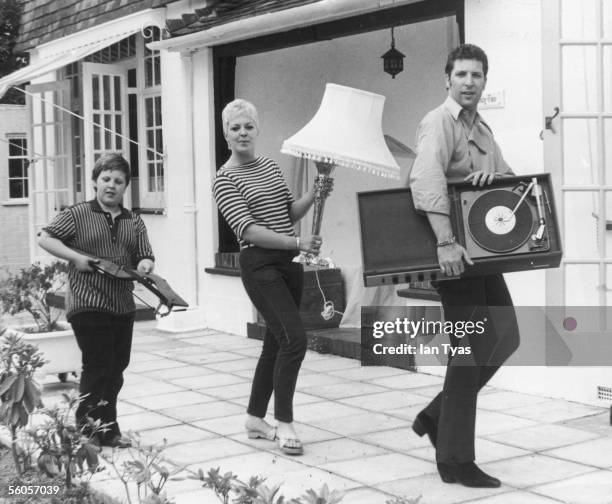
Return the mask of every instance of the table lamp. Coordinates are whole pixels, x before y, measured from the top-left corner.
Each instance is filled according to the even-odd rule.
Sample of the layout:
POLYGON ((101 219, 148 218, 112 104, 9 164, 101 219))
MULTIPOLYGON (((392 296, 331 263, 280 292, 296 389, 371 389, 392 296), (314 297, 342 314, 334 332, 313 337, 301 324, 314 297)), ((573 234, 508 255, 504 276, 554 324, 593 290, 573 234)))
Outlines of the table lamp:
MULTIPOLYGON (((342 166, 360 170, 384 177, 399 178, 400 169, 388 147, 382 131, 382 115, 385 96, 349 87, 328 83, 318 110, 309 122, 294 135, 283 142, 281 150, 282 153, 314 160, 318 174, 315 179, 315 199, 313 207, 312 235, 319 235, 320 231, 325 201, 329 194, 334 180, 331 176, 336 166, 342 166)), ((328 266, 327 261, 318 255, 302 252, 298 261, 308 264, 324 267, 328 266)))

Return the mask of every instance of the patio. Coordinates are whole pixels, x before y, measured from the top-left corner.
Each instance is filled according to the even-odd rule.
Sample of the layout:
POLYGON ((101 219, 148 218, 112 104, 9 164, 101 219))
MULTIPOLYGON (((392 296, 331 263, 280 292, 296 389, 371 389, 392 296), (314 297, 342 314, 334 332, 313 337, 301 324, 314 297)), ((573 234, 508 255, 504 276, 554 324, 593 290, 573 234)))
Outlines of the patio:
MULTIPOLYGON (((389 367, 361 367, 359 361, 309 351, 303 364, 295 400, 298 428, 305 446, 304 457, 284 457, 269 440, 248 440, 243 428, 244 412, 261 342, 211 330, 177 334, 157 332, 154 322, 137 322, 132 356, 119 406, 122 430, 138 430, 145 442, 155 443, 167 438, 166 458, 179 465, 186 465, 190 471, 220 467, 222 472, 231 471, 246 481, 252 474, 267 477, 267 485, 282 483, 280 493, 290 498, 302 495, 307 488, 319 489, 325 482, 331 489, 346 491, 345 504, 383 504, 394 496, 422 497, 420 504, 470 503, 513 504, 580 503, 612 503, 612 428, 609 424, 609 409, 490 388, 481 392, 477 422, 477 459, 483 469, 503 480, 501 489, 473 489, 442 483, 436 472, 433 449, 426 438, 418 438, 409 428, 414 415, 440 389, 442 378, 389 367)), ((189 479, 166 484, 167 493, 178 504, 201 504, 218 502, 212 491, 189 479)), ((93 486, 118 498, 125 498, 122 485, 105 471, 95 476, 93 486)), ((70 385, 57 382, 56 376, 45 379, 44 403, 53 404, 70 385)))

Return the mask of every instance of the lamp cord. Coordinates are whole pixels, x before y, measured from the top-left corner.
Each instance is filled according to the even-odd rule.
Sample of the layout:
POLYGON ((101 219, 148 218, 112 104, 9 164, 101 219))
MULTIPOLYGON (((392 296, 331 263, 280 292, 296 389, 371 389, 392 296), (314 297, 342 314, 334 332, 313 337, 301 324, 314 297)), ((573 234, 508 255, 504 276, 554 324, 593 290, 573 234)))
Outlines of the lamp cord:
POLYGON ((322 318, 325 320, 329 320, 333 318, 335 314, 344 315, 344 313, 336 310, 333 301, 326 299, 324 292, 321 286, 318 273, 318 269, 314 269, 316 279, 318 287, 321 293, 323 300, 323 310, 321 313, 322 318))

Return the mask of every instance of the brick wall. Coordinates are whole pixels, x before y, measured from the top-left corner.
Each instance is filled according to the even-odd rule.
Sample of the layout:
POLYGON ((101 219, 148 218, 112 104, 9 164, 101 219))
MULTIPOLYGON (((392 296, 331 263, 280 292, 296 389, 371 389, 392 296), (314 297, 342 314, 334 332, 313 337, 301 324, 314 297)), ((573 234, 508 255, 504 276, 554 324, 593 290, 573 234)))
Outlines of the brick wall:
MULTIPOLYGON (((28 130, 27 114, 25 106, 13 105, 0 105, 0 242, 0 270, 7 268, 13 270, 30 264, 29 241, 29 220, 28 213, 29 209, 27 203, 14 204, 9 200, 8 179, 8 147, 6 140, 10 135, 19 134, 25 134, 28 130)), ((5 272, 0 271, 0 275, 5 272)))

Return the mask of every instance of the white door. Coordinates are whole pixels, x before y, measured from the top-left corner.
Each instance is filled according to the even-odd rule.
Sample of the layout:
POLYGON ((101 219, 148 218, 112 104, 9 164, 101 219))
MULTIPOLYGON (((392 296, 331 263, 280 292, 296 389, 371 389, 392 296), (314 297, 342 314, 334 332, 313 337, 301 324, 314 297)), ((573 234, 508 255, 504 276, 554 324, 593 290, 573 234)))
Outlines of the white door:
POLYGON ((547 304, 573 306, 606 306, 612 304, 612 3, 608 0, 543 0, 543 17, 544 113, 550 117, 550 128, 543 131, 546 170, 552 172, 556 187, 556 196, 564 247, 564 256, 561 269, 547 272, 547 304), (558 115, 553 118, 555 106, 559 109, 558 115))
MULTIPOLYGON (((84 160, 83 165, 87 199, 93 198, 93 191, 91 181, 91 175, 95 162, 102 154, 114 152, 120 153, 128 159, 128 147, 127 112, 126 71, 124 67, 117 65, 91 63, 83 62, 82 67, 84 126, 83 124, 84 160)), ((129 191, 125 192, 124 206, 131 207, 129 191)))
POLYGON ((28 86, 27 105, 31 122, 30 137, 28 142, 29 156, 32 161, 29 168, 30 208, 30 255, 32 261, 45 261, 50 256, 38 246, 36 238, 38 232, 58 213, 66 207, 74 203, 74 188, 71 164, 71 124, 69 114, 65 111, 69 106, 69 82, 63 81, 28 86))

